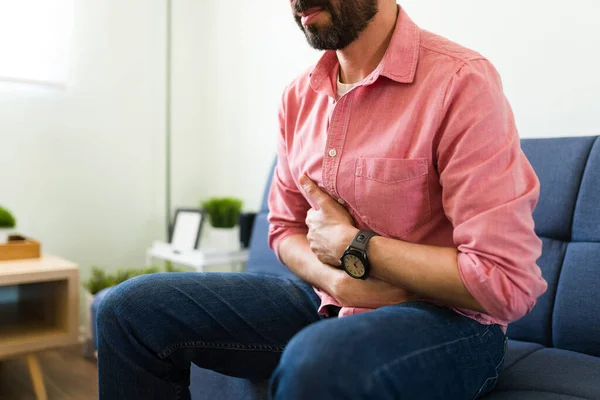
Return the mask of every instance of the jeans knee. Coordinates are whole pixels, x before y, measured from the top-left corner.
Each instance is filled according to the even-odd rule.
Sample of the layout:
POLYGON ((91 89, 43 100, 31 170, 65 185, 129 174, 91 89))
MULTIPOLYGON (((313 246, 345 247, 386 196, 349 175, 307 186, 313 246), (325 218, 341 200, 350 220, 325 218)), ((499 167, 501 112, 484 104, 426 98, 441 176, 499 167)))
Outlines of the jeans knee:
POLYGON ((98 308, 96 320, 98 336, 102 336, 108 332, 117 329, 122 329, 127 321, 132 321, 135 317, 141 313, 144 308, 144 303, 148 297, 148 288, 152 275, 133 278, 114 287, 110 290, 102 300, 98 308))
POLYGON ((349 377, 341 363, 338 356, 341 351, 342 344, 336 343, 332 337, 333 333, 320 323, 304 329, 291 340, 286 347, 277 368, 272 377, 270 388, 271 396, 276 399, 302 399, 309 398, 316 392, 322 393, 328 398, 347 398, 345 392, 349 385, 347 380, 349 377))
POLYGON ((335 373, 335 366, 332 359, 328 356, 327 352, 320 351, 315 348, 312 340, 305 335, 301 337, 292 339, 286 348, 282 356, 279 366, 282 371, 293 375, 309 384, 312 379, 317 379, 329 373, 335 373))

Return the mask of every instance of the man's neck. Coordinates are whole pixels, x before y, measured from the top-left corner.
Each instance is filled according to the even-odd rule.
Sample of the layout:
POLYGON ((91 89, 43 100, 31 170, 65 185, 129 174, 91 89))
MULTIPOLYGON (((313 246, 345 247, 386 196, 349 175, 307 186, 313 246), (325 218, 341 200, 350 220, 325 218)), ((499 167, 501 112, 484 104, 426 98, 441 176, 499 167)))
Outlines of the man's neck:
POLYGON ((384 56, 394 31, 398 13, 398 7, 395 3, 389 2, 381 8, 365 30, 361 33, 358 39, 345 48, 336 52, 340 63, 340 81, 343 83, 358 83, 368 76, 379 64, 384 56))

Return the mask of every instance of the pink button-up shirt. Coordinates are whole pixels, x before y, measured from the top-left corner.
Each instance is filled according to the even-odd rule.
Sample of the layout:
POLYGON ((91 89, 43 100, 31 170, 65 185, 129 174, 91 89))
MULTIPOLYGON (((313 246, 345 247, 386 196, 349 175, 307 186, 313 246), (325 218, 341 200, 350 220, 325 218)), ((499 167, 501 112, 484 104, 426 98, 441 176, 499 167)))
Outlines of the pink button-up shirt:
MULTIPOLYGON (((539 181, 522 151, 512 111, 503 93, 500 77, 490 62, 477 53, 421 29, 400 9, 396 26, 387 52, 378 67, 353 90, 336 100, 336 86, 339 64, 335 51, 326 52, 316 66, 299 77, 286 88, 279 117, 281 130, 278 145, 278 161, 269 197, 270 223, 269 243, 276 253, 282 241, 291 235, 308 233, 304 218, 311 207, 297 180, 305 173, 331 196, 345 206, 360 229, 372 230, 383 236, 413 243, 457 248, 460 275, 467 289, 490 314, 461 309, 454 310, 482 323, 506 325, 528 313, 547 286, 536 263, 541 253, 541 242, 534 232, 532 214, 539 196, 539 181)), ((329 305, 340 305, 326 293, 317 291, 322 300, 321 313, 329 305)), ((343 308, 339 315, 349 315, 365 309, 343 308)))

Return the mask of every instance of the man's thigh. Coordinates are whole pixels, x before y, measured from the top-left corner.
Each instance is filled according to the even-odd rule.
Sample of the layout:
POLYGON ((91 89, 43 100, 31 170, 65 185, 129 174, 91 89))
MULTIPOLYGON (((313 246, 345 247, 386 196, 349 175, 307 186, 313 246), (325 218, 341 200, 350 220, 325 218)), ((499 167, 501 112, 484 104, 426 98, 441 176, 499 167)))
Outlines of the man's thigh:
MULTIPOLYGON (((114 323, 126 328, 135 339, 137 349, 122 349, 137 353, 132 357, 139 357, 139 348, 148 349, 146 357, 167 360, 184 374, 191 361, 199 366, 234 376, 253 378, 267 378, 275 367, 286 344, 301 329, 320 319, 317 312, 319 301, 311 287, 302 281, 255 274, 185 273, 171 273, 143 276, 126 282, 110 292, 100 308, 110 308, 113 317, 103 318, 103 323, 114 323)), ((110 327, 105 327, 104 332, 110 334, 110 327)), ((153 365, 152 360, 148 360, 148 365, 153 365)))
POLYGON ((455 313, 449 309, 424 302, 409 302, 383 308, 362 314, 319 322, 301 331, 289 344, 274 375, 271 385, 271 394, 276 398, 302 398, 304 388, 312 387, 314 393, 323 393, 323 398, 376 399, 470 399, 492 388, 504 358, 506 341, 503 331, 497 326, 484 326, 473 320, 455 313))

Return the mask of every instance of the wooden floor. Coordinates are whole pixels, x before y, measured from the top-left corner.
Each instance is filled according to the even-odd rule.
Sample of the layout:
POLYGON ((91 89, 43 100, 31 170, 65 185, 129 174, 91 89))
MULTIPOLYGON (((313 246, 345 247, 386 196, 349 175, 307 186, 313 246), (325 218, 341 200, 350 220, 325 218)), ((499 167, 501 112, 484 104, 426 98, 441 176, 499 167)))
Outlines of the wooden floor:
MULTIPOLYGON (((38 353, 38 357, 42 368, 46 388, 49 400, 87 400, 97 399, 98 395, 97 369, 96 362, 83 357, 81 346, 76 346, 55 350, 38 353)), ((25 358, 18 358, 9 360, 0 361, 0 400, 35 400, 32 384, 29 375, 25 358)))

